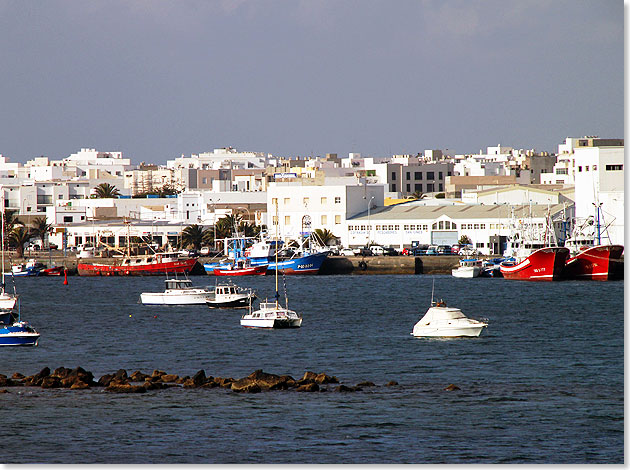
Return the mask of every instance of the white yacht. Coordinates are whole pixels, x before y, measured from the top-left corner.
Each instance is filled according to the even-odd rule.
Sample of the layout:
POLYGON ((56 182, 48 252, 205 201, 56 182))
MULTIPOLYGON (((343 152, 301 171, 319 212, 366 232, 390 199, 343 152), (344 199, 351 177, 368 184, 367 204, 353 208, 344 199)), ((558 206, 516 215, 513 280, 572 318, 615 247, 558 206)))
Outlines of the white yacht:
POLYGON ((214 292, 205 288, 193 287, 191 280, 185 279, 165 279, 165 291, 158 293, 141 293, 140 299, 142 304, 155 305, 179 305, 206 304, 207 300, 214 298, 214 292))
POLYGON ((241 318, 240 322, 242 326, 252 328, 296 328, 301 326, 302 318, 298 313, 282 306, 277 302, 266 302, 261 302, 259 309, 252 312, 251 310, 241 318))
POLYGON ((447 307, 445 302, 439 301, 436 303, 432 302, 431 306, 422 318, 415 324, 411 335, 418 337, 458 337, 465 336, 474 337, 479 336, 482 330, 488 326, 488 322, 475 320, 467 317, 462 313, 460 309, 452 307, 447 307))
POLYGON ((459 267, 452 269, 452 276, 460 278, 472 278, 479 277, 482 271, 482 260, 478 259, 462 259, 459 263, 459 267))

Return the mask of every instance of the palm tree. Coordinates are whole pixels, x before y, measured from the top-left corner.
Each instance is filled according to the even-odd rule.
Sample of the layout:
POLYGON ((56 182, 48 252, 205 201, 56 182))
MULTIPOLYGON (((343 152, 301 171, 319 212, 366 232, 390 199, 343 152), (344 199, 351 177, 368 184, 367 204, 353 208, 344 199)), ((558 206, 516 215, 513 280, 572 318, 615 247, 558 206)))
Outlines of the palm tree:
POLYGON ((314 229, 313 234, 318 241, 320 241, 323 245, 328 246, 331 244, 329 243, 338 239, 330 230, 326 229, 314 229))
POLYGON ((8 210, 10 211, 5 211, 4 216, 4 230, 6 235, 5 240, 5 245, 4 249, 6 249, 9 243, 9 235, 13 228, 18 225, 25 225, 17 218, 18 211, 14 210, 8 210))
POLYGON ((426 197, 426 194, 422 193, 422 192, 418 190, 409 196, 411 197, 411 198, 419 200, 420 199, 422 199, 426 197))
POLYGON ((32 235, 30 231, 24 226, 20 226, 18 225, 13 228, 9 234, 9 240, 10 246, 14 246, 16 250, 16 254, 18 258, 23 257, 24 251, 24 246, 30 239, 32 235))
POLYGON ((38 217, 33 219, 32 223, 33 227, 32 226, 31 231, 32 235, 40 237, 42 249, 43 249, 45 245, 45 238, 48 233, 52 230, 52 224, 48 224, 45 217, 38 217))
POLYGON ((231 237, 234 232, 238 227, 242 219, 240 215, 227 215, 222 218, 216 222, 216 238, 226 238, 231 237))
POLYGON ((238 226, 238 231, 246 237, 255 237, 259 235, 260 231, 260 227, 254 225, 245 221, 241 221, 238 226))
POLYGON ((119 190, 114 186, 107 183, 102 183, 95 187, 95 194, 97 198, 117 198, 120 194, 119 190))
POLYGON ((201 247, 205 231, 203 227, 196 224, 194 224, 187 227, 182 231, 181 235, 182 245, 185 247, 191 246, 198 251, 201 247))
POLYGON ((466 235, 462 235, 459 240, 458 243, 461 245, 465 245, 472 244, 472 242, 468 236, 466 235))

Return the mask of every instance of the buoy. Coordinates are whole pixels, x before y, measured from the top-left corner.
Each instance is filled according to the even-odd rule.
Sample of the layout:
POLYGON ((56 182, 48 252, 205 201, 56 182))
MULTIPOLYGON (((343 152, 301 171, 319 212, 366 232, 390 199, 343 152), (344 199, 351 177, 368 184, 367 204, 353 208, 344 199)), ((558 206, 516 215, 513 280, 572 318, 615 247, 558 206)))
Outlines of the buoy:
POLYGON ((157 318, 157 315, 154 315, 154 318, 157 318))
POLYGON ((130 313, 129 317, 131 318, 132 316, 130 313))
POLYGON ((68 285, 67 275, 68 271, 66 267, 64 270, 64 285, 68 285))

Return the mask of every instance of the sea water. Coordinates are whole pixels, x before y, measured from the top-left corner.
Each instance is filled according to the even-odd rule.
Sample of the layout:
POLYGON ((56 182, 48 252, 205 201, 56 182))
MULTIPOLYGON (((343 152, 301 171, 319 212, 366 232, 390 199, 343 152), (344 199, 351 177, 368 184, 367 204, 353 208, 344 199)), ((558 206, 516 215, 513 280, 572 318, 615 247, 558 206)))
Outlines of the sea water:
MULTIPOLYGON (((537 463, 623 463, 624 373, 624 282, 527 282, 498 279, 457 279, 450 276, 287 276, 289 307, 303 314, 303 327, 291 330, 256 330, 240 327, 241 310, 216 310, 201 306, 144 306, 138 302, 141 292, 159 292, 165 287, 162 277, 124 278, 70 278, 67 286, 61 278, 16 278, 23 314, 42 334, 38 348, 0 348, 0 373, 10 376, 16 371, 30 376, 45 367, 83 367, 98 377, 122 369, 150 373, 156 369, 184 376, 203 369, 207 375, 241 378, 257 369, 301 378, 305 371, 324 372, 351 386, 367 380, 377 384, 359 391, 303 393, 288 390, 239 395, 227 389, 169 389, 129 395, 106 392, 101 388, 77 390, 8 387, 0 396, 3 413, 2 439, 6 446, 0 463, 537 463), (478 338, 424 339, 410 336, 413 326, 429 307, 434 280, 435 295, 471 317, 487 317, 490 326, 478 338), (452 383, 461 390, 443 390, 452 383)), ((234 279, 240 286, 255 288, 260 297, 274 297, 274 278, 268 275, 234 279)), ((193 276, 195 286, 215 283, 213 276, 193 276)))

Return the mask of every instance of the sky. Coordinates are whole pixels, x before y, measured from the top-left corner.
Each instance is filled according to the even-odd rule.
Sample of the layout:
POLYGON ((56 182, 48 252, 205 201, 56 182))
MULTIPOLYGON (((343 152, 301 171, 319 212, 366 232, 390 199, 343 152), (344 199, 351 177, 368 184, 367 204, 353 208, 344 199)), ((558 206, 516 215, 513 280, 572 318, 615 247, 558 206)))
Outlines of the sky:
POLYGON ((310 156, 356 152, 366 156, 419 153, 427 149, 440 149, 459 154, 474 153, 498 145, 552 152, 567 138, 594 134, 607 139, 624 137, 624 3, 617 0, 153 0, 0 0, 0 154, 22 163, 41 154, 59 160, 83 148, 122 152, 131 161, 164 164, 175 157, 227 147, 282 156, 310 156))

